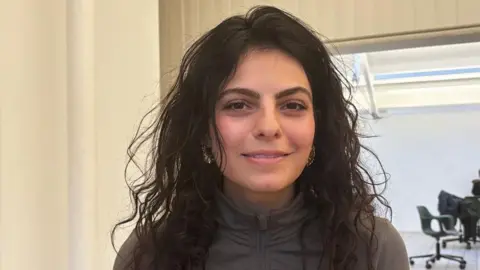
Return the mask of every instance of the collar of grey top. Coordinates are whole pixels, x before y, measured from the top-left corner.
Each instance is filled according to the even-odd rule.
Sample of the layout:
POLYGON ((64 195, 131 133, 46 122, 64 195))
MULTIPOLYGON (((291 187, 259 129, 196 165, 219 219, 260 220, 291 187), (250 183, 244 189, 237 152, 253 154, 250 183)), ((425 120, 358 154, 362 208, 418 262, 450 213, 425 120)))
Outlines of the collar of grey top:
POLYGON ((304 199, 302 194, 298 194, 292 202, 288 206, 281 209, 271 211, 267 213, 257 213, 238 206, 230 199, 225 196, 222 192, 218 191, 216 195, 216 201, 219 213, 217 221, 219 222, 220 226, 235 230, 268 230, 277 229, 291 225, 298 224, 296 225, 302 224, 307 217, 308 213, 304 206, 304 199))

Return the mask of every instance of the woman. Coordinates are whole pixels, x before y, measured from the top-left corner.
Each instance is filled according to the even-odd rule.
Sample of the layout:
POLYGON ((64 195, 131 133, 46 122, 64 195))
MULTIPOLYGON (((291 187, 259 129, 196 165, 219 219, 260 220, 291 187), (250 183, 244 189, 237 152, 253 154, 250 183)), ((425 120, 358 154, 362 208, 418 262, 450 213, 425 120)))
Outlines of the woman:
POLYGON ((384 203, 370 175, 360 163, 359 155, 362 148, 356 130, 358 115, 354 105, 344 95, 346 88, 333 64, 325 47, 315 34, 297 19, 273 7, 256 7, 245 15, 228 18, 203 36, 187 51, 181 63, 178 77, 161 107, 161 113, 150 132, 134 141, 134 150, 150 138, 154 141, 150 168, 132 188, 134 215, 118 225, 137 219, 135 230, 120 249, 114 270, 133 269, 139 270, 152 269, 359 269, 397 270, 409 269, 405 247, 398 233, 388 221, 374 216, 374 201, 384 203))

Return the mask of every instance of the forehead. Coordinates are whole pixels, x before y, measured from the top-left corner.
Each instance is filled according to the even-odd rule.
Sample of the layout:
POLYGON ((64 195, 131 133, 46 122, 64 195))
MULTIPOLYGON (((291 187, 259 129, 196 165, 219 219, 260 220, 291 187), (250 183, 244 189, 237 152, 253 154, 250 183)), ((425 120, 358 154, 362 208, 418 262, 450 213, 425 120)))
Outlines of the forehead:
POLYGON ((278 50, 253 50, 249 52, 240 60, 235 73, 231 80, 227 83, 226 88, 234 88, 236 87, 252 89, 259 92, 266 93, 270 92, 275 93, 282 90, 295 87, 302 87, 310 91, 310 87, 308 79, 301 64, 294 58, 278 50))

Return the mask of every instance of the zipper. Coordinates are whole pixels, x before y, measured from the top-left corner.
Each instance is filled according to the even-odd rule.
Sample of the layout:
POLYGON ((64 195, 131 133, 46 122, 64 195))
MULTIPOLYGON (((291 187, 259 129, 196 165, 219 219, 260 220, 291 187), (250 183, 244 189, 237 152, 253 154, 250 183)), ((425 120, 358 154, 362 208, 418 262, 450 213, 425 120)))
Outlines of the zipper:
POLYGON ((267 264, 266 247, 265 249, 266 243, 266 233, 268 226, 268 221, 266 216, 262 215, 258 215, 257 218, 258 231, 257 234, 257 244, 258 264, 259 268, 257 269, 267 269, 267 264))

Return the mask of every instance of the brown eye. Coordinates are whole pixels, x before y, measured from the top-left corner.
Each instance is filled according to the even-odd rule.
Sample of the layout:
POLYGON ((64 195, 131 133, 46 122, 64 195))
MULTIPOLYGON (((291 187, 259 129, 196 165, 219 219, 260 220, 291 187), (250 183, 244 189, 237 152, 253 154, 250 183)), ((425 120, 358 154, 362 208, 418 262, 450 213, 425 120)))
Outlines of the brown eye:
POLYGON ((241 102, 237 101, 238 102, 232 102, 226 105, 225 108, 225 109, 230 110, 242 110, 248 108, 247 104, 245 102, 241 102))
POLYGON ((283 105, 283 109, 299 111, 307 109, 306 108, 303 104, 295 102, 289 102, 283 105))

